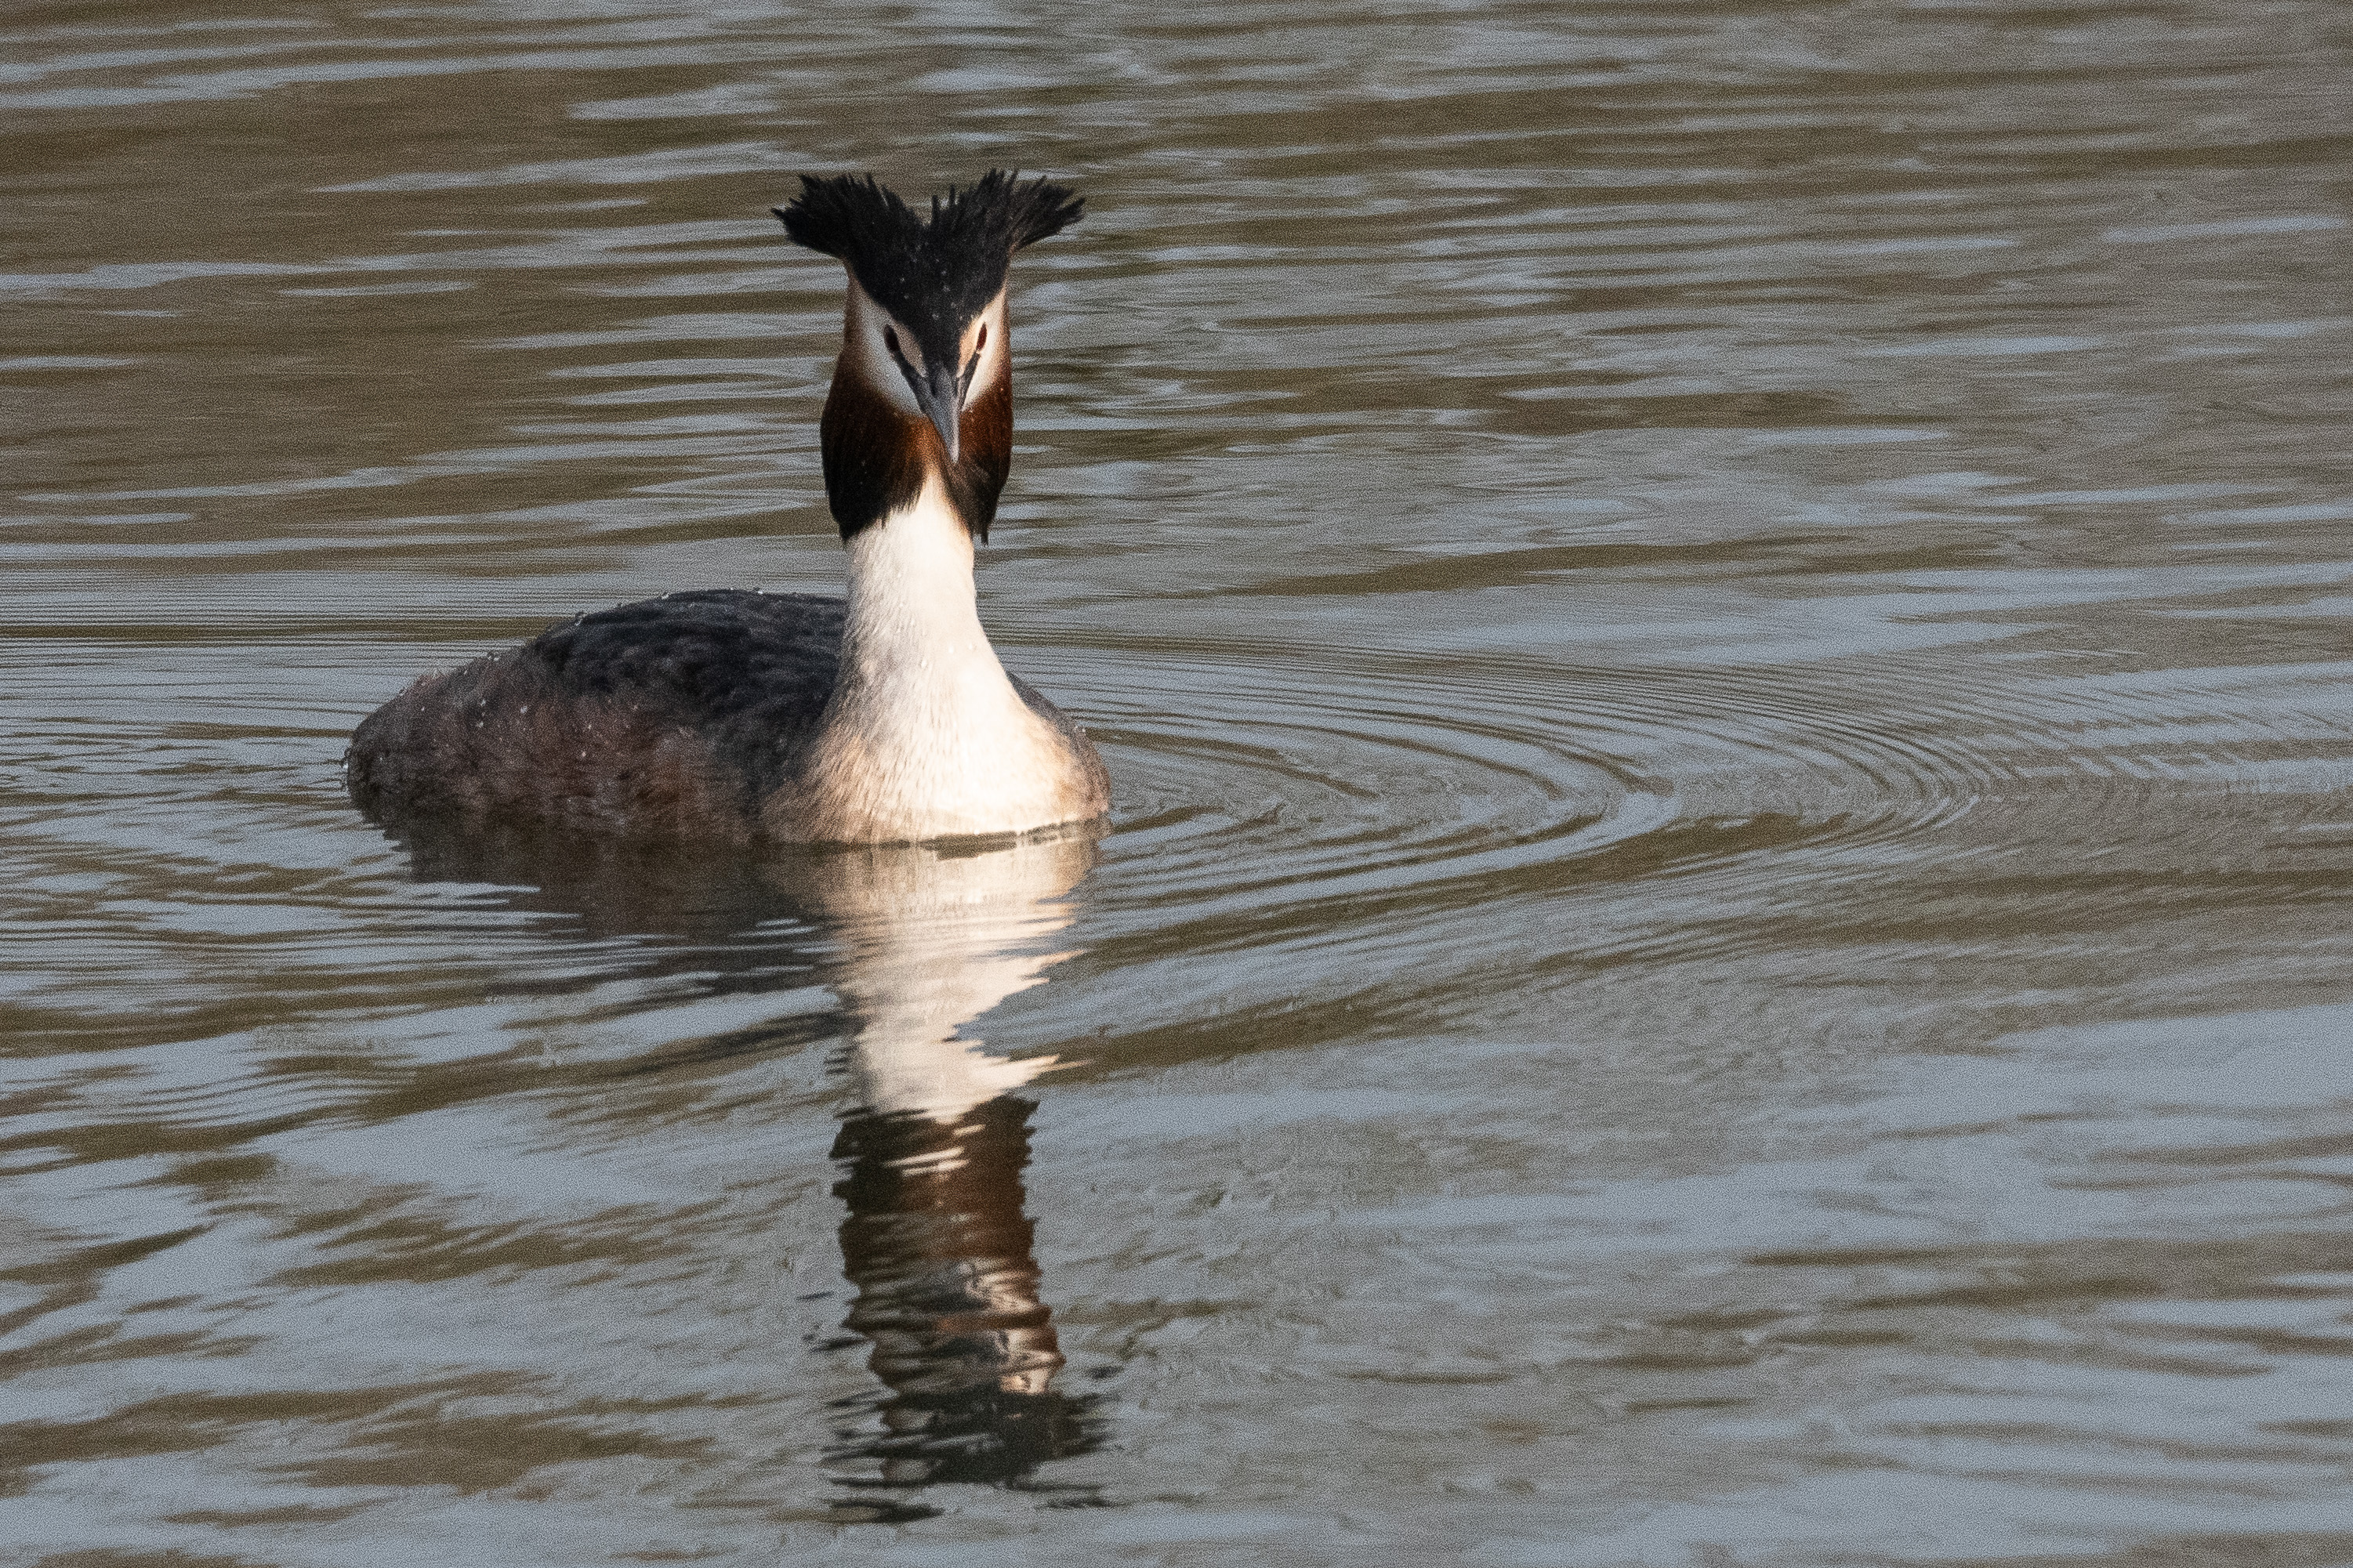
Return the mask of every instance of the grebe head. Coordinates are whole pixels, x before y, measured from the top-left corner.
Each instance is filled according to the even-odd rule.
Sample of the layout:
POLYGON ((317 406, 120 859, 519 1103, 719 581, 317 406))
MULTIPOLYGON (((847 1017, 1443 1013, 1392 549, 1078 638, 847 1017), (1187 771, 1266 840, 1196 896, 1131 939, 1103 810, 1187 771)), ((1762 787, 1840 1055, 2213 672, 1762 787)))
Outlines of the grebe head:
POLYGON ((844 345, 827 405, 822 433, 829 502, 845 540, 911 503, 934 476, 971 532, 984 541, 1009 467, 1012 421, 1005 288, 1012 253, 1078 221, 1083 202, 1066 187, 997 169, 971 187, 933 197, 928 220, 871 176, 802 176, 802 192, 776 213, 794 242, 841 260, 849 277, 844 345))

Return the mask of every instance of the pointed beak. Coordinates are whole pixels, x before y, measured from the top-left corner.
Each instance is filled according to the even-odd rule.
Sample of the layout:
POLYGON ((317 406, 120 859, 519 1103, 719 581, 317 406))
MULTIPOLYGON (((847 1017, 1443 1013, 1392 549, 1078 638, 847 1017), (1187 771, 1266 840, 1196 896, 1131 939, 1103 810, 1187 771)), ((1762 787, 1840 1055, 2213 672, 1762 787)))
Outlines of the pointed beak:
POLYGON ((919 405, 940 434, 951 463, 960 459, 959 436, 961 389, 953 367, 934 365, 920 382, 911 376, 919 405))

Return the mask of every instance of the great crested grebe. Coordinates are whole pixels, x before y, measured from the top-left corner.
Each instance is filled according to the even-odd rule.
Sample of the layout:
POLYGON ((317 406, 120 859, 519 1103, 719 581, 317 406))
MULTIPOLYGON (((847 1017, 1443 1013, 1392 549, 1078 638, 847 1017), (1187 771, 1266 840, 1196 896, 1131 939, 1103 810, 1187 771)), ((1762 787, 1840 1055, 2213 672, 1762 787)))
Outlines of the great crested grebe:
POLYGON ((845 333, 819 427, 828 500, 849 554, 848 599, 714 589, 674 594, 574 618, 517 648, 421 680, 362 722, 345 757, 351 795, 375 819, 533 820, 598 832, 737 842, 892 842, 1017 832, 1100 817, 1109 807, 1109 775, 1086 735, 1036 690, 1004 671, 978 620, 973 567, 1009 469, 1012 418, 1006 283, 1012 254, 1079 219, 1082 201, 1064 186, 993 170, 971 188, 934 198, 927 221, 871 177, 811 177, 778 216, 792 241, 841 260, 848 275, 845 333))

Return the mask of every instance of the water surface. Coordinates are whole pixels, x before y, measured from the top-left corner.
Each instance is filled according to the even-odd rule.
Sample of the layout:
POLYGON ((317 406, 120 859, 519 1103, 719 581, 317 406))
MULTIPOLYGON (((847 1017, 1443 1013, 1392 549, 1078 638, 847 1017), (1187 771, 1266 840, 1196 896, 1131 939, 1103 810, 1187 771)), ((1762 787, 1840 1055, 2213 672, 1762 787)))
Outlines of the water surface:
POLYGON ((2348 473, 2348 20, 2320 0, 2060 4, 934 5, 798 10, 717 0, 215 7, 25 2, 0 26, 6 468, 0 692, 2 1546, 58 1566, 667 1562, 1611 1564, 2353 1563, 2353 473, 2348 473), (1111 831, 1036 845, 743 861, 529 842, 396 842, 348 808, 336 763, 350 726, 404 683, 584 609, 683 586, 838 586, 814 440, 841 285, 766 217, 797 171, 868 170, 921 192, 1001 163, 1071 179, 1092 211, 1015 272, 1018 448, 982 596, 1007 660, 1093 729, 1119 782, 1111 831))

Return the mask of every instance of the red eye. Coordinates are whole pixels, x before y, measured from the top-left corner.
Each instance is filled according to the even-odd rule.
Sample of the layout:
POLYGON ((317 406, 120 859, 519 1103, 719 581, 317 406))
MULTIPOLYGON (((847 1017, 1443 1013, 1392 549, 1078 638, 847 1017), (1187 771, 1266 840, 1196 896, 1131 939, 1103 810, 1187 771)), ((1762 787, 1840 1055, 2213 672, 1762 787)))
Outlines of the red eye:
POLYGON ((976 356, 985 348, 987 341, 987 324, 982 323, 975 341, 974 353, 976 356))

